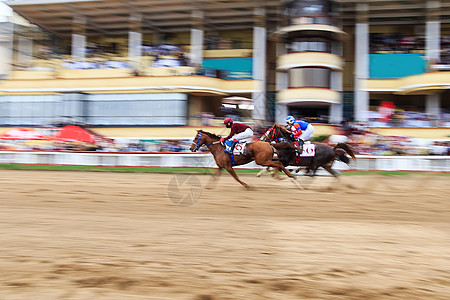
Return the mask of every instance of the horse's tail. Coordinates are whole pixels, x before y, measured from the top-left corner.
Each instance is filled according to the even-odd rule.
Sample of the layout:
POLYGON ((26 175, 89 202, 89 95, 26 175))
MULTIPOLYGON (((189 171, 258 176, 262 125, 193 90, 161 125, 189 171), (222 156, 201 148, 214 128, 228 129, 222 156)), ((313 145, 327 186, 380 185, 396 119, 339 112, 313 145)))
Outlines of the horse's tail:
POLYGON ((335 153, 337 154, 337 158, 343 162, 347 164, 349 163, 349 160, 347 156, 345 156, 345 152, 346 153, 351 156, 353 160, 356 160, 356 158, 355 154, 353 150, 348 144, 344 143, 338 143, 334 148, 335 153), (337 149, 341 149, 345 151, 340 151, 337 149))

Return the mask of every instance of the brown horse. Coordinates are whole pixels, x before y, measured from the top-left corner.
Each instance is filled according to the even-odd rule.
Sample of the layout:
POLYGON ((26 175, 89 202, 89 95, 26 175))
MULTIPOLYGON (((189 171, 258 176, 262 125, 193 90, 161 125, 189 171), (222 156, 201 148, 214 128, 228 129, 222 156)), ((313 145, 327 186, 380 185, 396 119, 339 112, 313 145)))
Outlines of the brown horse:
POLYGON ((196 135, 190 148, 191 152, 195 152, 202 146, 206 146, 212 154, 218 167, 218 168, 213 177, 214 182, 219 175, 222 169, 226 169, 237 181, 245 187, 250 188, 247 184, 239 179, 232 166, 237 165, 242 165, 250 162, 254 160, 256 164, 264 166, 271 167, 283 172, 288 176, 295 179, 295 176, 291 174, 283 165, 281 162, 272 160, 274 155, 275 150, 269 143, 258 141, 247 144, 243 155, 234 155, 234 165, 230 155, 224 152, 225 146, 219 142, 220 137, 214 134, 202 130, 198 130, 196 135))
MULTIPOLYGON (((332 169, 333 162, 337 159, 349 165, 350 159, 345 155, 348 154, 352 159, 356 159, 353 149, 347 143, 339 143, 333 147, 323 144, 315 144, 315 155, 311 157, 297 157, 295 152, 290 148, 279 149, 278 156, 279 161, 285 166, 302 166, 306 167, 306 172, 313 176, 314 176, 318 168, 322 167, 337 179, 338 173, 332 169)), ((271 142, 286 142, 290 143, 294 142, 293 134, 283 126, 275 123, 260 139, 271 142)), ((258 177, 265 171, 263 170, 257 174, 258 177)))

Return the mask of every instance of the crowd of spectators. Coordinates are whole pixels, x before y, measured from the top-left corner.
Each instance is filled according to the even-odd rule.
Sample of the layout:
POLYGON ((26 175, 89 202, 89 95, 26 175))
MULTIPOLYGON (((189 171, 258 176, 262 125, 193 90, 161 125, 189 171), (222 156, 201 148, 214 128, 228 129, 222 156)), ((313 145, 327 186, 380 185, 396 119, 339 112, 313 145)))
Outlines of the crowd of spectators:
POLYGON ((416 139, 403 136, 386 136, 377 134, 374 132, 367 126, 361 123, 356 122, 354 123, 345 123, 338 129, 339 133, 338 135, 330 137, 329 142, 333 144, 340 142, 344 142, 349 143, 358 154, 363 155, 450 155, 450 140, 444 141, 437 141, 416 139))
MULTIPOLYGON (((450 140, 427 140, 415 139, 404 136, 386 136, 377 134, 368 127, 360 123, 348 123, 338 128, 338 134, 329 136, 324 142, 331 144, 335 144, 339 142, 345 142, 351 145, 357 154, 364 155, 450 155, 450 140)), ((121 143, 111 143, 101 142, 94 145, 81 142, 65 142, 31 141, 20 140, 12 141, 4 140, 0 142, 0 150, 45 151, 88 151, 111 152, 188 152, 193 140, 188 139, 162 139, 160 140, 137 140, 125 144, 121 143)), ((208 152, 207 147, 203 147, 198 151, 203 152, 208 152)), ((261 134, 266 130, 258 131, 256 127, 255 132, 261 134)))
POLYGON ((370 36, 370 49, 371 53, 383 53, 387 52, 400 53, 413 53, 417 51, 424 51, 425 47, 425 42, 424 38, 420 39, 412 35, 397 34, 393 34, 372 33, 370 36))
POLYGON ((369 117, 368 126, 373 127, 394 127, 417 128, 450 128, 450 113, 443 113, 438 116, 431 116, 425 113, 413 111, 395 110, 391 117, 387 119, 381 118, 380 117, 378 112, 369 112, 369 117))
MULTIPOLYGON (((56 61, 61 61, 61 67, 67 69, 106 69, 129 68, 134 68, 127 57, 121 56, 117 49, 112 49, 99 45, 93 43, 89 43, 85 50, 85 59, 63 58, 67 56, 55 51, 48 46, 42 45, 37 50, 36 58, 43 60, 49 61, 53 60, 53 63, 49 63, 44 66, 40 65, 35 65, 27 67, 28 70, 51 70, 58 67, 56 61)), ((141 46, 141 56, 150 58, 144 62, 148 65, 144 67, 168 67, 191 66, 190 60, 188 55, 181 46, 166 44, 156 45, 146 44, 141 46)))
MULTIPOLYGON (((397 34, 393 34, 372 33, 370 36, 370 53, 374 54, 393 53, 425 53, 425 38, 420 38, 413 35, 403 34, 395 33, 397 34)), ((444 36, 441 38, 441 42, 440 49, 441 49, 439 61, 432 62, 438 64, 450 64, 450 36, 444 36)))

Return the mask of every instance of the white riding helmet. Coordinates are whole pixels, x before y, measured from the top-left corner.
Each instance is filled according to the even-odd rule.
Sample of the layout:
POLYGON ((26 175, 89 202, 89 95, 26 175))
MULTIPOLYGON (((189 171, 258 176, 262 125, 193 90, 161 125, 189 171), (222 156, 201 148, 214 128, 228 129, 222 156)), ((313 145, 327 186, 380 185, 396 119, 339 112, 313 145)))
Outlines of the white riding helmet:
POLYGON ((295 119, 294 117, 290 115, 290 117, 289 115, 286 119, 286 123, 290 125, 292 125, 294 123, 295 119))

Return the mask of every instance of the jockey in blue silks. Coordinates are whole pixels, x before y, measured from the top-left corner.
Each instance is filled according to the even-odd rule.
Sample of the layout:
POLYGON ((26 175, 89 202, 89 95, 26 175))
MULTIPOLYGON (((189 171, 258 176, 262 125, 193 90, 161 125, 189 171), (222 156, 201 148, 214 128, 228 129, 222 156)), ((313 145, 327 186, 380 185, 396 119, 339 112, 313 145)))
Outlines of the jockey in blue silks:
POLYGON ((293 116, 289 115, 286 119, 287 126, 285 127, 289 130, 294 133, 294 137, 299 143, 299 150, 301 154, 303 150, 303 146, 304 142, 312 138, 313 134, 315 130, 313 126, 309 123, 301 120, 296 120, 293 116))

